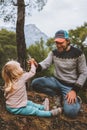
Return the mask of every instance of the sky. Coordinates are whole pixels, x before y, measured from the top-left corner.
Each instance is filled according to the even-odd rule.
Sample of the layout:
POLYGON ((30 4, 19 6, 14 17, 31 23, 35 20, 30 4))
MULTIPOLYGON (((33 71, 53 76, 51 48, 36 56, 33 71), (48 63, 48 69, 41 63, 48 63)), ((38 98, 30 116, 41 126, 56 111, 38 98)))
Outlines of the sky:
POLYGON ((27 18, 26 20, 26 24, 34 24, 43 32, 50 37, 54 36, 55 32, 61 29, 67 30, 67 31, 71 29, 75 29, 75 28, 80 26, 84 24, 84 22, 87 22, 87 0, 48 0, 47 4, 46 5, 43 9, 43 10, 39 12, 37 11, 33 11, 32 16, 27 18))
MULTIPOLYGON (((32 12, 32 16, 30 16, 26 17, 25 22, 25 24, 35 24, 36 26, 37 27, 48 36, 51 37, 53 37, 55 35, 56 31, 61 30, 59 29, 67 30, 67 31, 71 29, 75 29, 80 26, 84 24, 84 22, 87 22, 87 0, 46 0, 48 1, 46 5, 44 6, 43 10, 39 12, 35 10, 32 12)), ((3 24, 0 19, 0 25, 3 24)), ((7 23, 8 26, 10 26, 10 23, 7 23)), ((5 24, 6 26, 6 23, 5 24)))

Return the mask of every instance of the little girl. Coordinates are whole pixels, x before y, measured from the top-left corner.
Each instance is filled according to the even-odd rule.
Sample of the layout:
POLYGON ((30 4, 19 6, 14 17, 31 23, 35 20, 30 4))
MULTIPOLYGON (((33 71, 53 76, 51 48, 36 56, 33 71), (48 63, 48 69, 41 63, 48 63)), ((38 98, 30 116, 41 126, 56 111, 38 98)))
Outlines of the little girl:
POLYGON ((7 111, 11 112, 9 113, 24 115, 31 115, 43 117, 48 117, 55 116, 62 112, 61 108, 59 108, 49 111, 49 102, 48 98, 45 99, 44 104, 40 105, 42 104, 37 104, 29 100, 28 101, 26 87, 26 83, 30 78, 34 76, 36 72, 36 68, 34 64, 35 64, 33 60, 29 61, 31 62, 31 67, 29 72, 24 72, 20 65, 17 61, 12 60, 12 61, 7 62, 4 66, 2 70, 2 76, 5 82, 4 89, 4 94, 6 101, 6 107, 7 111))

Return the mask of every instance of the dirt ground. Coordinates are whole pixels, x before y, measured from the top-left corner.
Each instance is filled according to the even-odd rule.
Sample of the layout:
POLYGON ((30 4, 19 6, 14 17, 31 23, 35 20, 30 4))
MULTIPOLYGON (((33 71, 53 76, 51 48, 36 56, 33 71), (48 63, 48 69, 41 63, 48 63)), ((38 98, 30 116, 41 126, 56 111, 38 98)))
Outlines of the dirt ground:
MULTIPOLYGON (((71 119, 67 117, 66 118, 64 114, 59 115, 59 116, 47 118, 32 116, 27 116, 13 115, 7 112, 5 108, 5 100, 3 94, 4 93, 0 91, 0 130, 87 130, 87 104, 82 103, 82 110, 79 114, 76 119, 71 119)), ((48 97, 50 101, 50 108, 52 108, 55 104, 55 102, 53 98, 48 96, 47 95, 38 93, 31 91, 29 92, 28 90, 28 98, 33 101, 37 103, 42 103, 46 97, 48 97)))

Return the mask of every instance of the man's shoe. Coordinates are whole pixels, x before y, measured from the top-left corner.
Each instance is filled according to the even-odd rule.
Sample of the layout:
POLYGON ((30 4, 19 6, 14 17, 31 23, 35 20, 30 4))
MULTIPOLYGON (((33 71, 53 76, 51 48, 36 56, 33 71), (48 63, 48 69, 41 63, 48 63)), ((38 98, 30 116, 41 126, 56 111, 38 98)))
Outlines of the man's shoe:
POLYGON ((77 95, 77 98, 80 104, 82 104, 82 100, 79 95, 78 97, 77 95))

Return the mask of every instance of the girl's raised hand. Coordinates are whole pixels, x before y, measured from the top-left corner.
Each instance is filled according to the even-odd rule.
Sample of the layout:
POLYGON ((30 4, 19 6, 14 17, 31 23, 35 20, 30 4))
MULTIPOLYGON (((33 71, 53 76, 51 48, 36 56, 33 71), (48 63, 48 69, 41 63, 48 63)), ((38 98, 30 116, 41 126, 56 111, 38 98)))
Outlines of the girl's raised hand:
POLYGON ((30 67, 33 63, 37 68, 38 64, 37 62, 36 62, 34 58, 32 58, 28 61, 27 62, 30 67))

